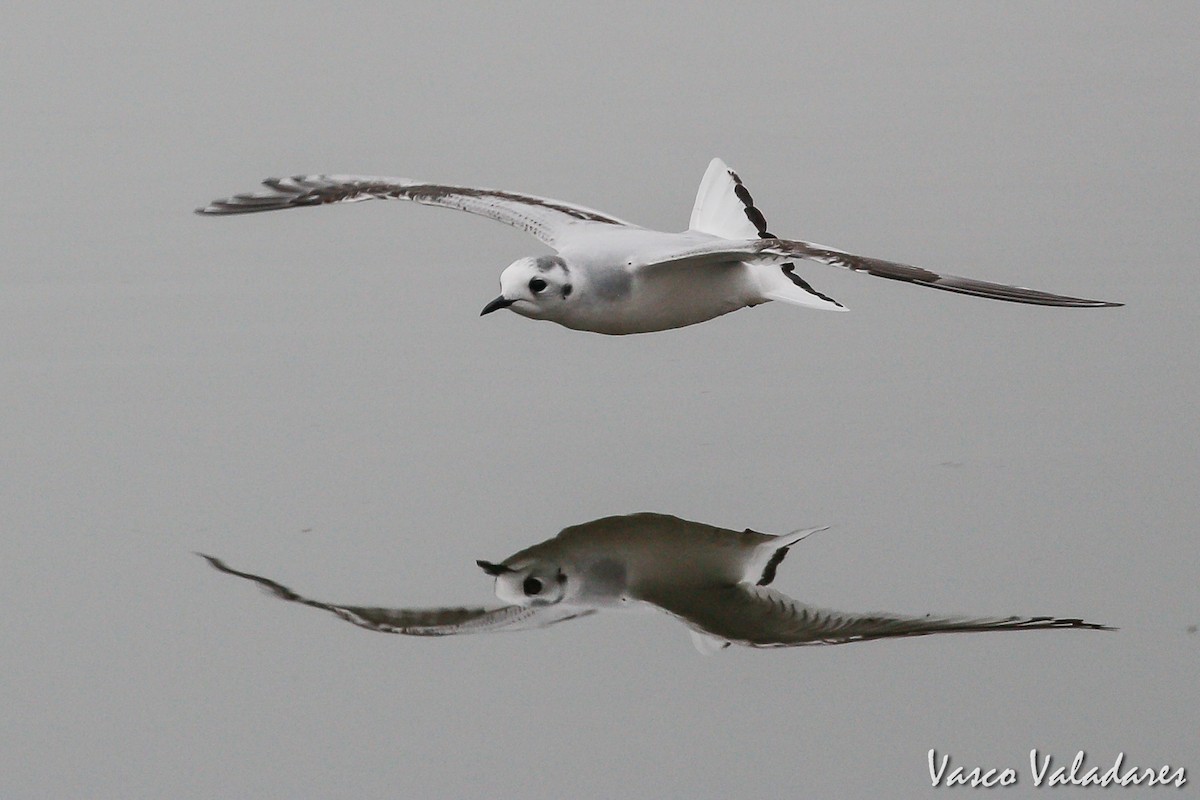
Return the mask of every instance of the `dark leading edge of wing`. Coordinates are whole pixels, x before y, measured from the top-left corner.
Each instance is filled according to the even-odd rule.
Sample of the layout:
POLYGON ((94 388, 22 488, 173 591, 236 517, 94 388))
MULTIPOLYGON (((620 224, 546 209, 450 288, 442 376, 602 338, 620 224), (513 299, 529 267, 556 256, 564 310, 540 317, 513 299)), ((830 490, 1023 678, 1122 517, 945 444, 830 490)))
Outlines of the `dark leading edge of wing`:
POLYGON ((949 633, 1058 629, 1115 630, 1111 627, 1074 618, 1059 618, 1047 616, 969 617, 907 616, 884 613, 857 613, 818 608, 804 604, 768 587, 737 584, 703 590, 675 587, 655 587, 646 592, 644 599, 679 619, 693 629, 713 637, 751 647, 779 647, 838 644, 886 638, 909 637, 949 633))
POLYGON ((268 178, 262 182, 271 192, 245 193, 214 201, 205 207, 196 209, 198 214, 217 215, 238 214, 375 199, 403 199, 425 204, 446 206, 469 210, 461 202, 472 199, 520 204, 541 207, 578 220, 623 225, 627 223, 594 210, 546 198, 500 190, 424 183, 399 179, 352 176, 299 175, 288 178, 268 178))
POLYGON ((501 190, 427 183, 403 178, 345 175, 301 175, 288 178, 270 178, 263 182, 269 191, 246 193, 215 201, 196 211, 203 215, 232 215, 369 200, 406 200, 425 205, 451 208, 490 218, 527 232, 553 247, 564 232, 579 225, 597 224, 630 227, 636 226, 596 210, 575 204, 543 197, 501 190))
POLYGON ((506 606, 495 608, 473 607, 422 608, 406 609, 337 605, 307 598, 270 579, 234 569, 215 557, 197 553, 218 571, 254 582, 273 595, 284 600, 327 611, 346 621, 363 628, 378 632, 416 636, 439 636, 507 630, 523 630, 541 627, 588 614, 590 610, 553 609, 545 610, 521 606, 506 606))

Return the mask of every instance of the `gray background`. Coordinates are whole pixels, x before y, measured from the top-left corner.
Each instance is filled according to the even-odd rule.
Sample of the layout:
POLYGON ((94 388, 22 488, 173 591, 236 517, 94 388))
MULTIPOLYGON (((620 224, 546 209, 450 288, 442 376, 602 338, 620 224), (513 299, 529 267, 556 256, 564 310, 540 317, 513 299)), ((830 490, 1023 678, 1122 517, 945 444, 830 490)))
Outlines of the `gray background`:
POLYGON ((1129 764, 1186 766, 1200 782, 1197 558, 1197 337, 1200 17, 1195 3, 761 5, 713 10, 682 5, 192 4, 173 8, 58 4, 2 11, 5 141, 0 356, 4 398, 0 478, 0 797, 9 798, 583 797, 914 797, 929 794, 926 749, 952 753, 955 765, 1016 766, 1029 793, 1029 748, 1106 766, 1123 750, 1129 764), (1129 304, 1120 310, 1060 310, 981 301, 806 265, 801 273, 852 311, 829 315, 772 304, 683 330, 617 339, 503 315, 476 317, 510 260, 546 249, 518 232, 472 216, 387 202, 232 219, 199 219, 190 209, 274 175, 316 171, 379 173, 522 190, 584 203, 655 228, 683 229, 705 164, 716 154, 740 171, 775 232, 963 274, 1129 304), (423 640, 367 634, 322 614, 268 599, 189 555, 202 549, 326 599, 402 605, 486 602, 491 588, 472 560, 497 559, 591 517, 643 510, 774 532, 825 522, 837 526, 794 550, 776 585, 799 599, 845 609, 1079 615, 1122 631, 943 637, 825 648, 697 656, 680 624, 659 615, 609 615, 530 634, 423 640))

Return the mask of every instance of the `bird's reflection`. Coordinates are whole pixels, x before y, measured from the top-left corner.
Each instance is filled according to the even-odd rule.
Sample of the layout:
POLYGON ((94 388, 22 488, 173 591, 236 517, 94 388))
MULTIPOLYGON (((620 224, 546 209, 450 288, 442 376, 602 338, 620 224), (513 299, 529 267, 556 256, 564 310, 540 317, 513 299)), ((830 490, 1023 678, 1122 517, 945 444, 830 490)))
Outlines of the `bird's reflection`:
POLYGON ((648 606, 667 613, 686 624, 699 651, 710 652, 735 644, 753 647, 781 647, 820 644, 839 644, 873 639, 943 633, 1075 628, 1105 630, 1112 628, 1074 618, 1008 616, 998 617, 906 616, 884 613, 847 613, 804 605, 768 587, 790 547, 821 528, 812 528, 781 535, 724 529, 660 514, 642 513, 604 518, 566 528, 556 536, 519 552, 498 563, 476 562, 495 582, 496 595, 505 605, 489 607, 393 608, 341 605, 309 599, 270 579, 233 569, 215 557, 203 556, 215 569, 253 581, 284 600, 326 610, 351 623, 374 631, 419 636, 436 636, 539 628, 611 608, 648 606))

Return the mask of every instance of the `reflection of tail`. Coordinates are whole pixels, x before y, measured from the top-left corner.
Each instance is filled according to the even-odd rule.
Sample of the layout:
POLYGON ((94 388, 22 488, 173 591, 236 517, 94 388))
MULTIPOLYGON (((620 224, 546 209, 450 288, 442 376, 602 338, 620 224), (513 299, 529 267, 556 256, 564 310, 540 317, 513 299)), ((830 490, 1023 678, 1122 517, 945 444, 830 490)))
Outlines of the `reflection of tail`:
MULTIPOLYGON (((755 205, 752 197, 737 174, 718 158, 713 158, 700 184, 689 224, 690 229, 730 239, 777 238, 768 231, 764 215, 755 205)), ((796 305, 828 310, 846 310, 840 303, 814 289, 794 272, 794 265, 777 263, 749 265, 758 282, 764 301, 775 300, 796 305)))

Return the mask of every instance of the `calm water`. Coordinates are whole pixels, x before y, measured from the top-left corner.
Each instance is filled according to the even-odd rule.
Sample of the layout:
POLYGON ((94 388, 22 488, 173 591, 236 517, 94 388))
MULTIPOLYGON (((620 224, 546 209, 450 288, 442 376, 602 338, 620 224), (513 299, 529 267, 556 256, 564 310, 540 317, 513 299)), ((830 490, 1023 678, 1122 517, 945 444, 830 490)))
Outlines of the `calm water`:
POLYGON ((166 12, 11 11, 9 178, 0 314, 4 457, 0 462, 0 592, 8 612, 0 633, 0 795, 7 797, 682 796, 924 796, 930 747, 966 766, 1028 765, 1029 750, 1199 769, 1195 554, 1197 462, 1196 209, 1196 10, 1190 5, 1153 6, 776 8, 745 13, 531 6, 510 11, 245 10, 166 12), (1068 311, 991 303, 805 266, 805 278, 852 309, 841 316, 768 305, 677 332, 622 338, 581 334, 503 314, 478 319, 504 265, 539 245, 495 223, 436 210, 381 203, 230 220, 198 219, 189 210, 275 173, 352 170, 497 186, 581 202, 652 227, 682 228, 703 169, 714 154, 738 168, 775 232, 987 279, 1127 302, 1122 310, 1068 311), (473 560, 495 560, 583 519, 644 510, 774 533, 822 523, 836 527, 793 550, 775 585, 787 594, 844 609, 1075 615, 1121 626, 1120 633, 931 638, 809 650, 696 655, 678 623, 663 616, 597 617, 523 635, 430 640, 377 636, 267 598, 206 568, 190 551, 213 552, 323 599, 402 606, 490 600, 473 560))

